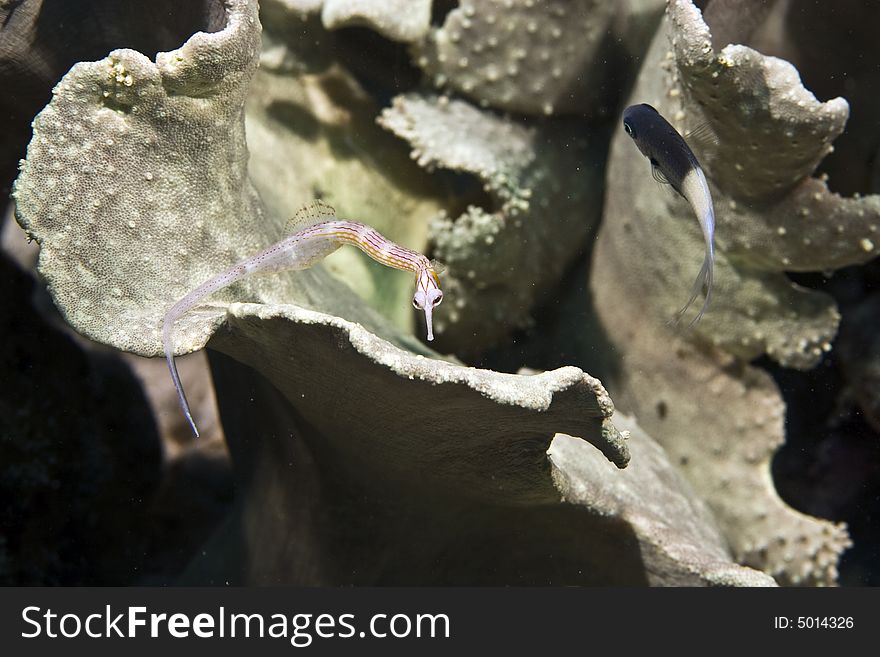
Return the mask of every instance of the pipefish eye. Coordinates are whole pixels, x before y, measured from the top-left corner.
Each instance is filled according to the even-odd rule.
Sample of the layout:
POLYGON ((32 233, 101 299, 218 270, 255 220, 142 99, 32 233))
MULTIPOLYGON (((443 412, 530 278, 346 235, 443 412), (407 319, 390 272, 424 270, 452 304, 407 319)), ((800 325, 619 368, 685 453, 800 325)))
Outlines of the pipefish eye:
POLYGON ((415 296, 412 300, 412 304, 415 309, 420 309, 421 311, 422 307, 419 303, 417 298, 415 296))
POLYGON ((628 135, 633 138, 635 137, 634 132, 631 126, 628 122, 624 122, 624 129, 627 135, 628 135))
POLYGON ((440 304, 440 303, 443 299, 443 295, 441 292, 435 299, 433 302, 433 305, 436 306, 440 304))

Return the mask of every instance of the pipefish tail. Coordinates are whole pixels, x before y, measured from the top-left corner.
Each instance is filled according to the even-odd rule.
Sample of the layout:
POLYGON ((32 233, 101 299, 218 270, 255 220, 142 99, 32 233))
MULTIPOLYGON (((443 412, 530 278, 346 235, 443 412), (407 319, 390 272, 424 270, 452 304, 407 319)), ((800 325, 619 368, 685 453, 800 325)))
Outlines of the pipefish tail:
POLYGON ((684 139, 667 120, 648 104, 638 104, 625 108, 623 115, 624 130, 633 140, 638 149, 650 162, 654 178, 661 182, 670 184, 677 193, 687 200, 696 216, 704 237, 706 247, 704 261, 692 288, 690 298, 674 317, 673 323, 677 324, 705 288, 705 298, 701 308, 689 325, 691 327, 701 320, 710 305, 714 278, 714 243, 715 221, 714 205, 705 175, 695 155, 684 139))
POLYGON ((176 366, 173 350, 173 330, 175 322, 211 294, 251 275, 309 268, 345 244, 355 246, 382 265, 415 273, 414 307, 424 312, 427 330, 427 340, 433 340, 433 310, 442 300, 443 296, 435 264, 422 254, 392 242, 368 225, 336 218, 333 209, 324 203, 318 202, 302 208, 296 215, 307 217, 312 224, 210 278, 187 294, 168 309, 163 320, 163 349, 182 410, 195 436, 199 438, 199 432, 191 412, 176 366))

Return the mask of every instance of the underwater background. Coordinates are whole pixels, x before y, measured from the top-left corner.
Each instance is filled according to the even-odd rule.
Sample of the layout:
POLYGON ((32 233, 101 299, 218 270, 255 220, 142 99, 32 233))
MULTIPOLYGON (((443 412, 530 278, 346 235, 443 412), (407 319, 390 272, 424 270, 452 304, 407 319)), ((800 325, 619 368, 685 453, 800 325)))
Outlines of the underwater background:
POLYGON ((871 29, 880 18, 876 3, 731 0, 212 0, 123 4, 109 0, 0 0, 0 192, 4 201, 0 270, 0 584, 569 585, 880 585, 880 266, 880 50, 871 29), (434 313, 436 340, 426 343, 423 317, 412 307, 413 279, 345 246, 311 269, 247 278, 215 294, 178 324, 177 361, 202 437, 192 438, 162 357, 161 323, 170 305, 211 276, 291 233, 290 217, 315 199, 442 263, 444 300, 434 313), (714 299, 705 317, 691 329, 670 325, 704 259, 704 239, 688 202, 653 179, 650 165, 622 131, 621 113, 634 103, 650 103, 686 137, 707 175, 717 219, 714 299))

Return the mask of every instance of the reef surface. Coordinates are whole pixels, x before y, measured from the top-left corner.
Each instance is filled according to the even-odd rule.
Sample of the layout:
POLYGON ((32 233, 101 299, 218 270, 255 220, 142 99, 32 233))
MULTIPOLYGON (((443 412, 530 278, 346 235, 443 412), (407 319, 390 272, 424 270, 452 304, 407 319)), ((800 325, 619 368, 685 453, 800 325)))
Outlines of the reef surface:
POLYGON ((18 85, 0 168, 11 185, 0 291, 16 313, 4 319, 3 336, 33 325, 52 360, 20 340, 5 340, 4 375, 31 394, 16 415, 12 396, 3 399, 0 483, 11 500, 0 550, 0 579, 9 583, 708 585, 712 586, 835 585, 854 554, 845 583, 876 583, 880 574, 863 560, 880 538, 858 522, 857 509, 878 489, 876 293, 880 179, 875 174, 880 135, 866 118, 876 74, 852 61, 867 35, 846 36, 849 2, 831 20, 821 8, 757 2, 752 22, 720 0, 701 10, 688 0, 385 2, 362 0, 212 0, 156 13, 159 26, 146 36, 137 9, 118 11, 102 0, 88 3, 102 25, 64 60, 49 28, 48 3, 27 0, 4 9, 0 80, 18 85), (348 246, 308 270, 250 277, 212 295, 175 326, 175 354, 206 350, 206 359, 181 358, 188 392, 208 440, 190 442, 161 360, 161 321, 169 306, 205 279, 291 233, 290 216, 315 198, 442 263, 445 299, 435 312, 437 341, 426 343, 422 320, 412 308, 413 277, 378 265, 348 246), (666 323, 684 300, 703 255, 703 237, 686 201, 653 181, 649 165, 619 127, 623 107, 650 102, 689 140, 706 172, 716 209, 716 286, 710 312, 690 331, 666 323), (90 523, 55 525, 56 550, 29 551, 36 500, 56 496, 70 492, 73 519, 90 513, 90 523), (98 504, 92 481, 140 500, 124 519, 98 504), (827 58, 818 58, 803 35, 822 20, 827 58), (48 380, 83 376, 88 384, 67 399, 48 380), (840 69, 860 83, 838 90, 824 80, 840 69), (89 419, 65 425, 74 443, 59 438, 63 414, 89 419), (865 136, 857 145, 846 137, 850 120, 865 136), (840 476, 856 460, 853 488, 840 476), (39 245, 37 258, 22 248, 25 237, 39 245))

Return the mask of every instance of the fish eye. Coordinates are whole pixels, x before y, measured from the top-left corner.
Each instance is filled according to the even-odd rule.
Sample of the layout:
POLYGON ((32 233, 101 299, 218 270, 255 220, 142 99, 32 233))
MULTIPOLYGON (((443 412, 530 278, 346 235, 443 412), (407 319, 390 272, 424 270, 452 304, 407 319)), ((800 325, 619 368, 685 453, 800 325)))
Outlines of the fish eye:
POLYGON ((421 310, 422 308, 422 306, 420 306, 416 298, 414 297, 412 300, 412 304, 415 309, 417 309, 421 310))
POLYGON ((634 137, 634 133, 629 123, 625 122, 624 123, 624 127, 626 134, 630 136, 630 137, 634 137))
POLYGON ((439 305, 443 298, 443 296, 441 292, 435 299, 433 303, 433 307, 439 305))

